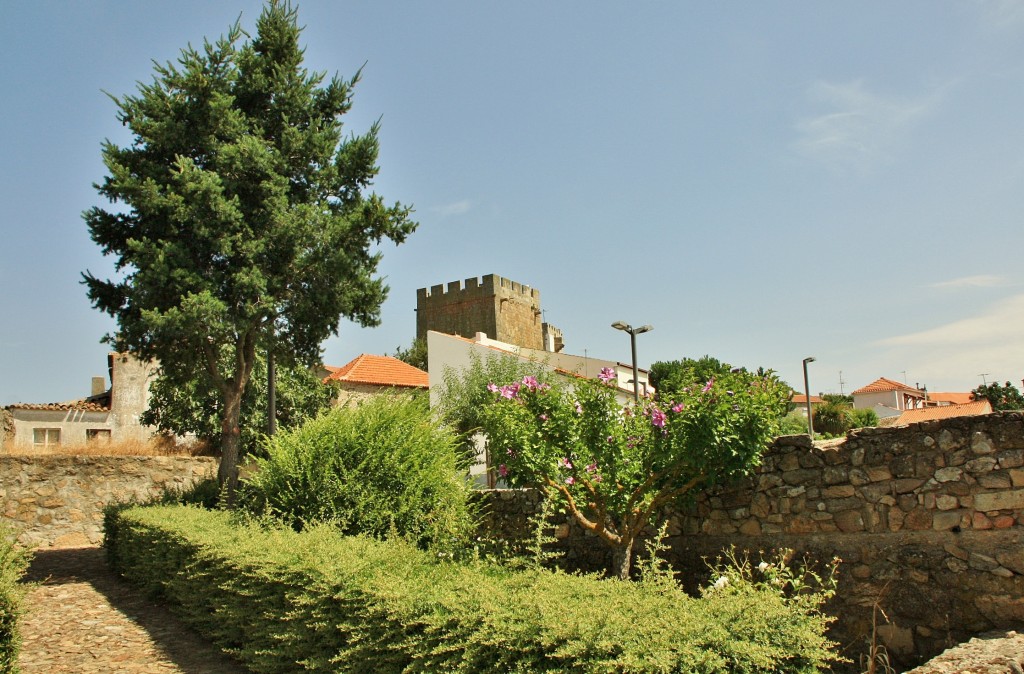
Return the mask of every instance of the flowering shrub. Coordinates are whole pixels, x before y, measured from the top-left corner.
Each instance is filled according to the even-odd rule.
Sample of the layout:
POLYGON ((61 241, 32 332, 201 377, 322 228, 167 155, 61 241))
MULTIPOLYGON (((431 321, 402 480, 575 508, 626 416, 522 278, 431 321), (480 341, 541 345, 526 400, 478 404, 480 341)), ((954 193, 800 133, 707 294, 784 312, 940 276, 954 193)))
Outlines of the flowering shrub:
POLYGON ((529 377, 510 383, 489 383, 492 399, 482 415, 497 473, 511 486, 536 486, 561 498, 576 520, 611 546, 618 576, 628 578, 633 540, 662 508, 684 497, 693 489, 728 480, 748 472, 775 435, 779 406, 788 398, 788 389, 771 375, 755 375, 739 370, 710 379, 704 385, 685 388, 670 402, 645 401, 623 408, 616 399, 616 376, 610 369, 595 380, 582 380, 573 387, 552 387, 529 377))

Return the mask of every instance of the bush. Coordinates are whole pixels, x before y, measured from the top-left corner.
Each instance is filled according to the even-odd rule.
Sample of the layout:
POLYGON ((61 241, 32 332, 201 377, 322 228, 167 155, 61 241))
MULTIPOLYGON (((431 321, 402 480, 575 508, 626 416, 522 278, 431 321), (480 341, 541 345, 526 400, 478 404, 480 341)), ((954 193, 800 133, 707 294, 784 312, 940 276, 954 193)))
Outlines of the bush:
POLYGON ((851 427, 852 428, 874 427, 878 426, 879 418, 877 414, 873 409, 867 408, 853 408, 849 410, 851 427))
POLYGON ((813 427, 815 432, 831 436, 839 436, 845 434, 851 427, 850 413, 852 409, 849 405, 841 402, 828 401, 813 409, 813 427))
POLYGON ((268 456, 257 459, 257 470, 243 486, 238 500, 243 509, 255 515, 272 515, 298 531, 314 523, 330 523, 346 534, 366 534, 380 539, 395 533, 421 546, 450 550, 461 546, 473 530, 474 520, 468 503, 469 485, 457 468, 455 435, 433 423, 425 396, 377 396, 354 408, 338 408, 293 430, 277 434, 267 445, 268 456))
POLYGON ((305 671, 354 672, 698 672, 817 672, 836 659, 823 635, 828 620, 818 610, 824 595, 785 591, 737 572, 726 592, 720 588, 699 599, 690 598, 660 576, 651 582, 630 583, 535 569, 518 572, 488 565, 444 562, 399 540, 381 542, 362 537, 340 537, 328 526, 311 527, 300 533, 235 524, 226 512, 164 506, 121 510, 113 519, 108 539, 116 569, 129 580, 170 603, 184 620, 255 671, 267 673, 305 671))
POLYGON ((781 435, 794 435, 807 434, 808 428, 806 413, 798 409, 794 409, 781 418, 779 433, 781 435))
POLYGON ((30 555, 27 551, 18 547, 11 532, 5 528, 0 528, 0 673, 6 674, 17 672, 17 662, 21 641, 18 622, 22 613, 23 587, 18 583, 28 566, 30 555))

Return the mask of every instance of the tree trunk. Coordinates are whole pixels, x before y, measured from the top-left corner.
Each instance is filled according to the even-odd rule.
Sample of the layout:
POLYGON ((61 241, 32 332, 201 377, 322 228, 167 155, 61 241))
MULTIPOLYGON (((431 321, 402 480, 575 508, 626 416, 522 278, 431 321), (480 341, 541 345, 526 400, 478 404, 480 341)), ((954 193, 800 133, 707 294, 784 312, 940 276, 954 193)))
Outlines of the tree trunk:
POLYGON ((222 421, 221 442, 221 460, 218 472, 218 480, 222 489, 226 489, 227 502, 230 507, 234 504, 235 491, 238 484, 238 467, 240 451, 240 407, 242 395, 242 387, 236 384, 228 389, 224 395, 224 416, 222 421))
POLYGON ((612 545, 613 563, 613 570, 617 578, 621 580, 629 580, 630 578, 632 552, 634 541, 633 536, 627 537, 623 536, 621 542, 617 545, 612 545))

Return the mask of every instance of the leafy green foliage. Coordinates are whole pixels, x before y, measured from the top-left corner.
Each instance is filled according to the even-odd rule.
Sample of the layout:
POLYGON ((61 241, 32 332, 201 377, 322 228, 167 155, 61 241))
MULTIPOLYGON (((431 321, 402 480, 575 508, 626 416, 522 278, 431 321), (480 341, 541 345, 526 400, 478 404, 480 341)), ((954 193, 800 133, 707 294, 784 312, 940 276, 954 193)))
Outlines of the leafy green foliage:
POLYGON ((1020 410, 1024 409, 1024 394, 1008 381, 1001 385, 995 382, 977 387, 971 392, 973 400, 987 399, 991 404, 994 411, 1020 410))
POLYGON ((785 415, 779 422, 779 435, 796 435, 807 434, 808 430, 807 418, 805 412, 795 408, 785 415))
MULTIPOLYGON (((193 373, 173 372, 163 370, 151 384, 149 409, 142 415, 142 422, 156 427, 164 432, 180 436, 189 433, 204 441, 215 444, 220 434, 220 425, 223 414, 223 402, 205 370, 200 370, 193 373)), ((324 384, 312 369, 302 366, 275 367, 276 377, 275 409, 278 426, 281 430, 295 427, 315 417, 330 407, 336 390, 324 384)), ((268 388, 266 357, 257 353, 250 383, 246 388, 241 401, 240 424, 242 454, 255 454, 267 430, 268 388)))
POLYGON ((116 278, 104 281, 87 271, 83 276, 93 305, 117 319, 118 333, 107 338, 119 349, 156 361, 179 382, 204 367, 222 402, 220 481, 232 490, 237 481, 240 400, 249 383, 258 353, 273 350, 282 366, 292 360, 311 367, 318 358, 321 341, 337 331, 341 316, 365 326, 377 325, 387 288, 376 272, 382 254, 374 251, 384 238, 400 244, 416 228, 405 205, 386 206, 380 196, 366 192, 377 173, 378 127, 343 139, 341 117, 350 110, 357 76, 344 80, 305 70, 296 11, 284 0, 268 0, 251 41, 237 23, 219 40, 183 49, 177 63, 156 64, 153 82, 138 85, 137 94, 114 98, 120 120, 135 137, 125 148, 106 140, 102 152, 108 174, 96 190, 115 207, 90 209, 83 214, 92 238, 107 255, 115 255, 116 278))
POLYGON ((424 371, 428 371, 428 357, 427 342, 422 339, 415 339, 408 349, 397 348, 393 356, 398 359, 406 363, 424 371))
POLYGON ((463 370, 447 369, 443 373, 443 383, 436 407, 436 411, 441 421, 456 430, 461 439, 461 451, 467 466, 475 457, 476 450, 471 437, 483 427, 485 407, 494 397, 487 389, 487 385, 492 382, 517 381, 527 376, 532 376, 542 383, 553 381, 553 375, 539 364, 501 355, 489 355, 485 360, 475 352, 470 352, 471 365, 463 370))
POLYGON ((638 405, 623 409, 616 400, 612 372, 602 373, 602 383, 583 379, 572 389, 548 386, 530 377, 500 387, 490 384, 491 402, 483 408, 484 427, 499 474, 512 486, 538 487, 560 499, 581 526, 611 546, 618 576, 627 579, 633 542, 646 525, 667 506, 686 497, 695 489, 731 480, 747 473, 777 434, 779 414, 789 397, 789 389, 771 375, 758 376, 737 370, 717 375, 702 386, 684 387, 668 402, 643 401, 638 405))
MULTIPOLYGON (((770 378, 777 384, 788 389, 791 388, 775 376, 774 372, 761 367, 752 372, 742 367, 738 368, 711 356, 706 355, 698 359, 685 358, 675 361, 660 361, 653 364, 649 371, 652 386, 657 390, 657 398, 661 401, 666 401, 678 396, 683 389, 702 386, 711 379, 737 373, 747 373, 753 376, 770 378)), ((779 416, 785 416, 788 407, 780 407, 779 416)))
POLYGON ((849 416, 852 428, 874 427, 878 426, 879 418, 877 414, 873 409, 867 408, 853 408, 849 410, 849 416))
POLYGON ((624 583, 539 569, 515 571, 488 565, 443 562, 400 541, 381 542, 361 537, 339 537, 330 527, 316 527, 300 532, 235 525, 227 513, 184 508, 131 508, 118 512, 108 533, 115 569, 131 582, 168 602, 186 622, 257 672, 289 674, 296 671, 367 672, 549 672, 694 673, 698 674, 819 672, 838 659, 824 633, 829 620, 819 612, 826 593, 799 593, 738 573, 727 591, 715 590, 696 600, 665 581, 624 583))
POLYGON ((18 671, 17 662, 21 644, 19 620, 23 612, 24 586, 18 584, 28 566, 31 554, 17 545, 10 530, 4 525, 0 530, 0 674, 13 674, 18 671))
POLYGON ((851 428, 852 424, 850 415, 852 408, 844 402, 827 401, 813 408, 813 427, 816 433, 820 433, 835 436, 844 434, 851 428))
POLYGON ((449 552, 465 543, 474 524, 468 501, 469 486, 461 476, 456 460, 456 439, 451 431, 434 423, 425 397, 399 395, 377 396, 356 407, 338 408, 293 430, 277 434, 267 443, 267 457, 258 458, 255 472, 242 488, 239 505, 253 513, 270 515, 299 530, 315 523, 328 522, 347 534, 365 534, 381 538, 396 534, 422 546, 449 552))

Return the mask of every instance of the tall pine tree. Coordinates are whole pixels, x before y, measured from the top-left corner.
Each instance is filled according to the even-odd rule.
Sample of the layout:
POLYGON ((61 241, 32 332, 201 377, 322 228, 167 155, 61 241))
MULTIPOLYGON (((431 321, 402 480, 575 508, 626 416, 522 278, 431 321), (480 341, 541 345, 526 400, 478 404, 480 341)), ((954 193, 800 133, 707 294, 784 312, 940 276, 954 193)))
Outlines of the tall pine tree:
POLYGON ((287 2, 270 0, 258 20, 256 38, 249 39, 237 23, 216 42, 183 49, 177 62, 156 66, 153 82, 139 85, 136 94, 115 98, 119 119, 135 136, 126 148, 105 140, 101 151, 109 174, 96 189, 114 208, 94 207, 83 214, 93 240, 116 259, 117 278, 101 280, 88 271, 82 275, 93 305, 118 319, 118 332, 106 338, 118 348, 160 361, 165 372, 184 373, 204 370, 222 398, 220 481, 233 493, 238 473, 240 404, 259 352, 272 352, 284 363, 311 364, 319 358, 322 340, 337 332, 341 316, 365 326, 376 325, 388 289, 376 272, 381 255, 373 248, 385 238, 400 244, 415 228, 409 206, 389 205, 368 189, 377 173, 378 128, 342 139, 341 117, 349 110, 358 73, 348 81, 305 70, 296 10, 287 2))

